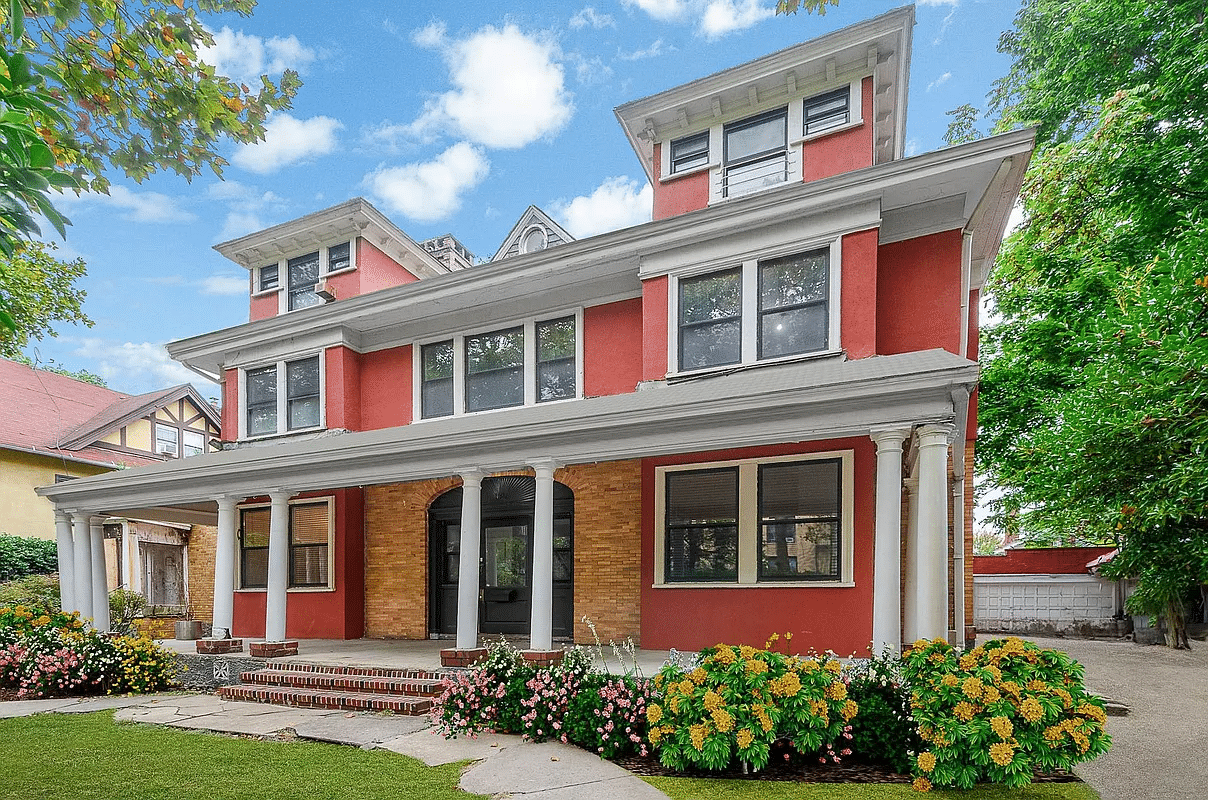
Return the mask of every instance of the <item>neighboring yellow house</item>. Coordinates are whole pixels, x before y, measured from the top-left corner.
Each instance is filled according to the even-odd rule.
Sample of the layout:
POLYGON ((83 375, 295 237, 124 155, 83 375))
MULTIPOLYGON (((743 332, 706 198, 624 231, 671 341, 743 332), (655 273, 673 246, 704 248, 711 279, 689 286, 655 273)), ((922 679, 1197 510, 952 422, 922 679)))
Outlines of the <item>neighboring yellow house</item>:
MULTIPOLYGON (((0 358, 0 533, 55 540, 55 517, 51 503, 34 492, 36 486, 213 451, 220 432, 220 414, 188 383, 137 397, 0 358)), ((148 595, 148 601, 160 605, 181 605, 187 573, 185 547, 190 526, 109 517, 105 522, 107 569, 110 587, 124 586, 148 595)))

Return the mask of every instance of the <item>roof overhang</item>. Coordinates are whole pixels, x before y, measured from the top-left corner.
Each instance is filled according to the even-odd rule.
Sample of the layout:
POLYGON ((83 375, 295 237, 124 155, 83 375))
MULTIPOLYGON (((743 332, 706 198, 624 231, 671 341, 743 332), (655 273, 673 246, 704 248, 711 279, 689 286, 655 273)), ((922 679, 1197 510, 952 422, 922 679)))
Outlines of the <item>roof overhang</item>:
POLYGON ((720 240, 778 226, 795 227, 805 218, 872 203, 881 206, 880 242, 885 243, 961 227, 973 233, 976 258, 991 264, 1034 145, 1033 130, 1022 130, 801 184, 791 184, 696 211, 611 232, 460 271, 169 343, 169 355, 189 367, 209 374, 283 352, 339 344, 361 353, 509 321, 557 308, 600 303, 641 295, 640 268, 652 255, 703 242, 720 240))
POLYGON ((449 270, 366 200, 358 197, 335 206, 214 246, 220 254, 249 270, 280 259, 301 255, 340 240, 362 236, 420 279, 446 274, 449 270))
POLYGON ((650 181, 654 183, 653 150, 656 143, 737 118, 744 117, 801 96, 808 96, 845 82, 871 76, 874 80, 874 164, 901 158, 904 153, 906 106, 915 11, 911 4, 879 16, 654 95, 624 104, 614 110, 650 181))
POLYGON ((839 357, 816 359, 671 384, 660 384, 632 393, 420 422, 399 427, 235 449, 38 488, 61 509, 143 515, 171 519, 162 507, 192 508, 221 496, 252 497, 273 488, 296 492, 411 481, 456 474, 468 469, 503 471, 550 458, 565 465, 863 435, 880 426, 956 421, 953 387, 972 388, 978 377, 977 365, 942 349, 846 361, 839 357))

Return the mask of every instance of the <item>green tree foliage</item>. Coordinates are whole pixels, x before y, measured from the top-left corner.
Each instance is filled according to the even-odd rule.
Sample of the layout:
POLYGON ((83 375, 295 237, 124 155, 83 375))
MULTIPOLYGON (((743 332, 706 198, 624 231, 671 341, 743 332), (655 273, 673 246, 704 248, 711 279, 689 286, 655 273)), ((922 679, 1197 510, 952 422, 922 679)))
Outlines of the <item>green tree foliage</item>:
POLYGON ((982 138, 982 133, 975 127, 980 113, 978 109, 970 104, 964 104, 947 112, 946 115, 953 117, 943 137, 944 143, 949 146, 973 141, 982 138))
POLYGON ((825 16, 828 6, 838 6, 840 0, 778 0, 775 13, 783 15, 796 14, 800 9, 812 14, 816 13, 820 16, 825 16))
POLYGON ((74 284, 86 273, 83 259, 61 260, 54 257, 57 246, 52 242, 24 241, 16 244, 10 258, 0 257, 0 303, 4 304, 10 315, 11 327, 7 330, 0 328, 0 357, 29 362, 21 357, 22 351, 30 341, 54 335, 52 325, 57 322, 92 326, 92 321, 81 311, 85 293, 74 284))
POLYGON ((1001 519, 1017 523, 1026 539, 1041 543, 1120 542, 1117 571, 1141 578, 1134 611, 1165 614, 1173 625, 1171 645, 1182 644, 1180 598, 1195 581, 1208 581, 1208 485, 1208 415, 1203 395, 1208 357, 1204 249, 1208 242, 1208 49, 1203 4, 1186 0, 1027 0, 1000 46, 1015 62, 990 99, 1001 129, 1024 124, 1037 125, 1038 149, 1022 190, 1025 224, 1006 241, 989 288, 1002 322, 984 331, 978 464, 1005 493, 997 503, 1001 519))

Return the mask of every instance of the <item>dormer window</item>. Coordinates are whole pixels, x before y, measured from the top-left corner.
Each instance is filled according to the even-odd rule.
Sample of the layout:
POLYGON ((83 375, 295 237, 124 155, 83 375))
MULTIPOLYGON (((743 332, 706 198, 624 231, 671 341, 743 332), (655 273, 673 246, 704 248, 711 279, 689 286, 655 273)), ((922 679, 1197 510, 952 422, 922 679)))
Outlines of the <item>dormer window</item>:
POLYGON ((846 125, 850 119, 850 87, 845 88, 808 98, 803 101, 803 132, 805 136, 816 135, 846 125))
POLYGON ((709 130, 671 141, 670 168, 670 174, 676 174, 709 164, 709 130))
POLYGON ((350 239, 315 251, 261 266, 255 270, 253 286, 254 294, 278 293, 279 299, 278 314, 322 304, 324 300, 315 293, 316 286, 325 276, 355 269, 353 243, 350 239))
POLYGON ((272 264, 261 267, 259 271, 259 275, 258 292, 263 292, 278 288, 279 284, 279 268, 277 264, 272 264))
POLYGON ((723 130, 725 171, 723 189, 723 197, 735 197, 788 181, 787 136, 787 109, 782 108, 726 125, 723 130))
POLYGON ((328 248, 328 259, 327 272, 331 273, 347 269, 351 266, 351 250, 349 241, 328 248))

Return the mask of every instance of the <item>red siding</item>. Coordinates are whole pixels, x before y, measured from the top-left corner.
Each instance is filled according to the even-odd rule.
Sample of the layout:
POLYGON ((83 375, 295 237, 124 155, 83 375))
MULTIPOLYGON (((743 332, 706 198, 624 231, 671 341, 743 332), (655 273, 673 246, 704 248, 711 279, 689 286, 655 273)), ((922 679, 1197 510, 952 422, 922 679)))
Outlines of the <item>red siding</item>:
POLYGON ((664 378, 668 370, 668 294, 669 278, 662 276, 643 281, 642 314, 642 347, 643 357, 642 380, 659 380, 664 378))
POLYGON ((962 233, 959 229, 880 246, 878 254, 877 273, 877 353, 884 355, 941 348, 959 354, 961 323, 960 314, 962 233))
MULTIPOLYGON (((978 360, 980 341, 980 313, 981 303, 979 290, 974 289, 970 291, 968 354, 968 358, 974 361, 978 360)), ((978 401, 978 390, 975 386, 971 394, 967 418, 966 435, 967 440, 976 440, 978 433, 977 417, 978 401)))
POLYGON ((265 295, 250 297, 249 321, 255 321, 270 318, 278 315, 279 301, 278 296, 278 292, 273 292, 265 295))
POLYGON ((238 416, 239 412, 238 391, 238 369, 229 369, 224 372, 224 379, 222 393, 221 428, 221 438, 225 441, 236 441, 239 437, 239 431, 238 416))
POLYGON ((634 299, 584 308, 584 396, 591 397, 633 392, 642 377, 643 361, 642 340, 643 298, 634 299))
POLYGON ((847 439, 714 452, 645 460, 643 464, 643 529, 641 639, 643 648, 694 650, 720 643, 761 645, 771 633, 793 632, 792 650, 796 652, 831 649, 841 655, 868 655, 871 632, 872 604, 874 449, 868 438, 847 439), (809 586, 782 588, 739 587, 713 588, 654 588, 654 519, 655 467, 664 465, 824 451, 854 450, 854 588, 809 586))
POLYGON ((357 238, 357 268, 354 274, 359 274, 359 293, 363 294, 378 290, 416 281, 417 277, 371 243, 362 238, 357 238))
MULTIPOLYGON (((355 639, 364 635, 364 583, 363 494, 361 489, 342 489, 329 492, 307 493, 301 497, 334 496, 335 539, 334 554, 333 591, 294 591, 287 594, 286 636, 290 638, 355 639)), ((263 638, 265 631, 266 591, 262 590, 236 591, 234 598, 233 634, 238 637, 263 638)))
POLYGON ((870 166, 873 162, 873 91, 872 78, 865 78, 862 83, 863 105, 862 117, 863 125, 809 141, 804 144, 802 159, 803 180, 809 182, 870 166))
MULTIPOLYGON (((653 221, 708 207, 710 169, 681 177, 655 180, 652 215, 653 221)), ((654 148, 653 172, 657 176, 661 175, 661 144, 656 144, 654 148)))
POLYGON ((360 367, 358 354, 346 347, 330 347, 325 352, 326 428, 332 429, 361 430, 361 414, 360 367))
POLYGON ((841 304, 841 345, 846 351, 849 358, 855 359, 875 355, 877 343, 877 277, 878 231, 873 229, 845 235, 842 240, 841 304))
POLYGON ((373 430, 409 424, 412 419, 412 376, 411 347, 408 345, 364 354, 360 360, 360 421, 362 430, 373 430))
POLYGON ((973 571, 974 575, 997 574, 1087 574, 1086 563, 1113 551, 1113 546, 1091 547, 1025 548, 1009 550, 1005 555, 973 556, 973 571))

